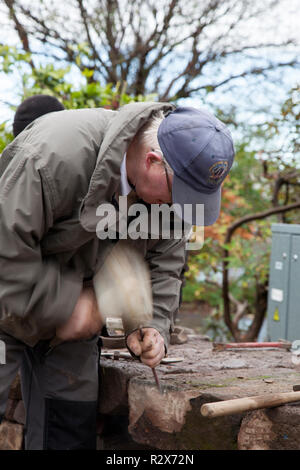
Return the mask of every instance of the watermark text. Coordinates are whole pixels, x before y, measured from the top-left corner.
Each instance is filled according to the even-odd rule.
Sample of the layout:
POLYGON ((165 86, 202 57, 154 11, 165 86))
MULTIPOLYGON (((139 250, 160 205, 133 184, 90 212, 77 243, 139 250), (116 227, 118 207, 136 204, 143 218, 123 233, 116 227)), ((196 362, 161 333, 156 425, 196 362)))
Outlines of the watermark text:
POLYGON ((99 219, 96 229, 97 237, 102 240, 109 239, 113 240, 118 239, 130 239, 134 240, 141 239, 186 239, 186 250, 198 250, 202 248, 204 241, 204 204, 184 204, 183 207, 178 204, 151 204, 135 203, 127 207, 127 197, 120 195, 117 209, 114 204, 106 203, 99 205, 96 211, 96 215, 99 219), (185 221, 193 221, 194 225, 185 221))

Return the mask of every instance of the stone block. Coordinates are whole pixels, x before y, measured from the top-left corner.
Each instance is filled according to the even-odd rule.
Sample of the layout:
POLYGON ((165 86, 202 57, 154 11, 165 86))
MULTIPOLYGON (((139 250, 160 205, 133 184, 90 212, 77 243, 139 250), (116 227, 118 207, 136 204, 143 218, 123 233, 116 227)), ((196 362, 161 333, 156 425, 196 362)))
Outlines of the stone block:
POLYGON ((300 408, 291 404, 267 410, 259 410, 211 419, 202 416, 200 410, 203 403, 274 393, 292 391, 294 383, 299 383, 299 367, 292 362, 292 352, 285 350, 252 350, 215 352, 210 342, 189 334, 188 344, 169 345, 168 358, 182 358, 179 363, 160 364, 156 369, 163 391, 163 395, 157 390, 151 370, 139 362, 125 359, 113 360, 105 357, 101 358, 102 372, 102 395, 100 403, 101 413, 116 416, 128 416, 128 432, 135 443, 152 449, 173 450, 181 450, 286 449, 299 449, 300 423, 300 408))
POLYGON ((278 407, 250 412, 249 412, 242 422, 238 438, 238 446, 239 450, 299 450, 300 446, 300 405, 296 404, 289 404, 278 407))
POLYGON ((20 400, 22 399, 21 386, 20 380, 20 376, 18 373, 17 375, 11 386, 9 394, 9 398, 13 400, 20 400))
POLYGON ((14 400, 8 399, 5 415, 6 420, 13 422, 16 422, 20 424, 25 424, 25 409, 24 404, 22 400, 14 400))
POLYGON ((9 398, 7 401, 5 415, 6 420, 11 421, 13 421, 13 418, 16 406, 17 406, 17 401, 9 398))
POLYGON ((209 420, 201 416, 200 409, 203 402, 214 401, 215 397, 204 394, 199 395, 198 391, 179 390, 165 389, 162 395, 158 390, 146 383, 142 384, 132 380, 129 385, 128 393, 129 409, 130 409, 128 430, 134 441, 157 449, 172 450, 232 450, 237 449, 237 437, 242 416, 238 415, 209 420))
POLYGON ((23 434, 23 426, 19 424, 9 422, 5 420, 0 424, 0 450, 22 450, 23 434))
POLYGON ((21 399, 20 401, 18 401, 14 411, 13 420, 14 421, 20 424, 24 425, 25 423, 25 408, 24 403, 21 399))
POLYGON ((240 430, 238 436, 238 450, 269 450, 269 442, 273 441, 276 436, 272 429, 272 423, 266 414, 264 410, 257 410, 252 412, 248 412, 241 424, 240 430))

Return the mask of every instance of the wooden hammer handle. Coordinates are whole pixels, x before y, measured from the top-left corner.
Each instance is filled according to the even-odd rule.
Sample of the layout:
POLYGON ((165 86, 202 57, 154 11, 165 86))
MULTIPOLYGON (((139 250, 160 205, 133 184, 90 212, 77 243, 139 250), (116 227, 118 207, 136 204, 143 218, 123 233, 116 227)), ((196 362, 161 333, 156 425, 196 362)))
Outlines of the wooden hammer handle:
POLYGON ((296 392, 292 392, 268 394, 229 400, 203 404, 200 410, 202 415, 203 416, 211 418, 244 412, 245 411, 274 407, 284 404, 293 402, 300 401, 300 391, 296 392))

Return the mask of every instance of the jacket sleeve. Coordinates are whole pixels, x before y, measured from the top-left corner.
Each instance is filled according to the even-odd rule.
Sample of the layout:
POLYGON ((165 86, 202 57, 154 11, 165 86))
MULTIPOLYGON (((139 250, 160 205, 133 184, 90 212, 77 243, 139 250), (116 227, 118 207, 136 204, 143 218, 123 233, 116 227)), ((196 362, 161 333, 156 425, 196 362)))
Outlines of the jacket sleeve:
POLYGON ((166 347, 168 346, 170 339, 170 334, 173 330, 174 322, 173 317, 179 306, 180 288, 182 283, 181 274, 185 260, 185 239, 171 239, 169 240, 150 240, 148 246, 148 251, 146 259, 149 264, 152 284, 153 302, 153 318, 151 326, 157 329, 164 338, 166 347))
POLYGON ((54 199, 51 190, 50 182, 43 174, 43 169, 38 166, 38 158, 16 159, 16 164, 11 165, 0 180, 0 329, 33 347, 39 340, 52 337, 55 333, 55 328, 68 319, 74 308, 82 287, 82 277, 72 269, 62 267, 54 257, 42 257, 40 242, 43 236, 52 224, 54 199))

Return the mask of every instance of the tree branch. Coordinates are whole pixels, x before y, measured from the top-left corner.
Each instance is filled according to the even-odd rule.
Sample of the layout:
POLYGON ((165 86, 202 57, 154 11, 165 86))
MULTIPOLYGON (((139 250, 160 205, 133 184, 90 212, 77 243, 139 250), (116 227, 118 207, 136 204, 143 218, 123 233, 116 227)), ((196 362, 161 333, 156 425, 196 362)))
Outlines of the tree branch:
POLYGON ((280 63, 276 64, 271 64, 266 67, 255 67, 247 71, 234 75, 232 75, 223 80, 218 83, 214 84, 210 84, 208 83, 204 85, 200 85, 196 87, 187 89, 187 87, 191 80, 190 76, 184 84, 176 93, 177 99, 181 98, 185 98, 190 96, 194 93, 203 89, 210 89, 211 92, 231 81, 235 80, 239 78, 244 78, 250 75, 259 75, 264 74, 269 71, 274 69, 280 67, 294 66, 300 64, 296 59, 289 62, 280 63))
POLYGON ((81 16, 86 34, 87 40, 90 47, 93 53, 93 57, 92 55, 93 60, 99 60, 99 57, 94 45, 93 41, 92 41, 89 28, 88 23, 87 13, 83 5, 83 0, 77 0, 78 5, 81 16))
MULTIPOLYGON (((227 230, 224 242, 225 245, 230 242, 234 232, 241 226, 246 223, 256 220, 264 219, 270 216, 275 214, 284 213, 295 209, 300 208, 300 200, 298 202, 284 206, 271 208, 271 209, 258 213, 252 214, 241 218, 234 222, 227 230)), ((232 335, 236 338, 236 333, 231 317, 231 313, 229 291, 228 264, 227 260, 229 255, 229 251, 225 247, 223 254, 223 283, 222 287, 224 307, 224 320, 232 335)))
MULTIPOLYGON (((8 8, 9 10, 10 15, 14 23, 15 27, 16 30, 21 41, 23 48, 26 52, 31 53, 31 50, 29 44, 29 39, 27 33, 27 32, 24 27, 18 19, 18 18, 15 11, 15 4, 14 0, 4 0, 4 2, 8 8)), ((32 69, 35 69, 35 66, 31 58, 30 62, 29 63, 32 69)))
POLYGON ((232 74, 216 82, 206 81, 203 71, 206 65, 216 64, 230 56, 244 53, 248 50, 287 45, 289 41, 264 44, 260 39, 250 45, 234 34, 238 27, 250 18, 267 11, 268 6, 274 3, 270 0, 263 2, 244 0, 208 0, 204 2, 188 2, 184 0, 162 0, 159 6, 152 0, 99 0, 95 2, 86 2, 82 0, 70 0, 69 4, 71 11, 76 13, 75 18, 62 18, 50 2, 43 2, 43 9, 36 6, 41 2, 32 2, 30 8, 20 0, 3 0, 10 13, 10 19, 18 33, 24 49, 30 51, 29 41, 32 37, 40 42, 49 55, 54 51, 53 56, 58 55, 55 49, 62 51, 69 63, 75 63, 77 57, 76 46, 84 40, 88 43, 91 52, 90 56, 84 56, 83 63, 76 63, 81 70, 86 67, 103 77, 107 82, 127 82, 129 92, 136 94, 158 91, 160 100, 170 100, 171 94, 177 98, 186 98, 197 92, 207 89, 212 91, 232 81, 252 75, 262 75, 278 67, 295 65, 297 61, 282 63, 274 63, 264 67, 252 67, 241 73, 232 74), (180 67, 167 70, 167 81, 162 72, 168 63, 174 64, 177 59, 180 63, 180 67), (153 87, 160 85, 158 90, 153 87))

